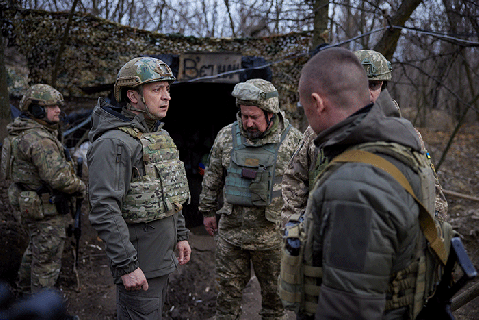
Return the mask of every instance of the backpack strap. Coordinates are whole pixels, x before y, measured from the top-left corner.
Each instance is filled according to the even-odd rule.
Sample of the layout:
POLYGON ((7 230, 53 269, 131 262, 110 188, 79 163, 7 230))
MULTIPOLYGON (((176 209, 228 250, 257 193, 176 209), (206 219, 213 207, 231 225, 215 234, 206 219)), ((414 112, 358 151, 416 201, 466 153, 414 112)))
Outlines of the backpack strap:
POLYGON ((366 163, 387 172, 410 194, 419 205, 420 209, 419 218, 420 227, 431 247, 442 263, 445 265, 448 257, 444 242, 438 235, 436 226, 434 220, 425 207, 415 195, 407 179, 395 165, 382 157, 367 151, 359 150, 348 150, 333 159, 330 163, 347 162, 366 163))

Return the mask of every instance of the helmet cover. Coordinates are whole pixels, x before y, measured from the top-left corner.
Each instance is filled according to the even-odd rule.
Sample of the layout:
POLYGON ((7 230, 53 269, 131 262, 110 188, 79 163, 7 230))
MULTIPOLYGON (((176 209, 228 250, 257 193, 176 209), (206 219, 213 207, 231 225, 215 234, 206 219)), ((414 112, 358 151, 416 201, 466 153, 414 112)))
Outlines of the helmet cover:
POLYGON ((391 71, 392 73, 392 67, 390 62, 380 53, 376 51, 372 50, 359 50, 354 52, 367 74, 369 80, 375 80, 390 81, 392 78, 391 71))
POLYGON ((114 93, 116 100, 120 102, 121 98, 121 92, 122 88, 135 88, 146 83, 163 81, 172 82, 176 80, 169 66, 161 60, 151 57, 138 57, 140 58, 135 58, 126 63, 120 70, 117 76, 117 79, 114 86, 114 93))
POLYGON ((28 111, 29 105, 36 104, 44 107, 47 106, 51 106, 55 105, 64 106, 64 98, 60 92, 49 85, 45 84, 35 84, 29 88, 22 98, 19 105, 21 111, 28 111))
POLYGON ((279 96, 278 92, 272 83, 262 79, 252 79, 242 82, 235 85, 232 95, 236 98, 236 106, 245 105, 256 106, 267 112, 276 113, 280 113, 279 104, 279 96))

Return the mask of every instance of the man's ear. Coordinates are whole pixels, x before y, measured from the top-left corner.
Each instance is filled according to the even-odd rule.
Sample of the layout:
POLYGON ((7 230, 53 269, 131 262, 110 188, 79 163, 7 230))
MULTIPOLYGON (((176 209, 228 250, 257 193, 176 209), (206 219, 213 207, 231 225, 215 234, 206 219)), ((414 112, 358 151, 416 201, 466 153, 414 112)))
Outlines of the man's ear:
POLYGON ((274 115, 274 113, 269 112, 267 113, 268 121, 270 121, 271 119, 274 115))
POLYGON ((130 99, 131 103, 136 104, 138 103, 138 97, 137 94, 139 93, 134 90, 127 90, 127 94, 126 92, 128 98, 130 99))
POLYGON ((326 108, 326 106, 324 98, 319 94, 315 92, 314 91, 311 95, 313 108, 314 108, 317 114, 320 115, 325 112, 326 108))

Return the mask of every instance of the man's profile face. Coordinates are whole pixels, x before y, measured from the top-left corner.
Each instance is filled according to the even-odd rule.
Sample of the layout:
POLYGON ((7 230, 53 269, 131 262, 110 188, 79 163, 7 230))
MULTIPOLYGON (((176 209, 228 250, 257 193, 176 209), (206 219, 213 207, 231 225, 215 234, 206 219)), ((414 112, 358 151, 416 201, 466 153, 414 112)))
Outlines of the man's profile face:
POLYGON ((60 108, 58 105, 51 105, 49 106, 45 106, 46 118, 49 122, 56 123, 58 123, 60 120, 61 109, 60 108))
MULTIPOLYGON (((268 123, 263 110, 256 106, 250 106, 240 105, 240 110, 243 128, 247 132, 248 138, 253 139, 260 137, 268 128, 268 123)), ((268 114, 269 118, 271 118, 273 114, 268 114)))
POLYGON ((381 92, 383 81, 379 80, 369 80, 368 83, 370 93, 371 101, 371 102, 375 103, 378 98, 381 92))

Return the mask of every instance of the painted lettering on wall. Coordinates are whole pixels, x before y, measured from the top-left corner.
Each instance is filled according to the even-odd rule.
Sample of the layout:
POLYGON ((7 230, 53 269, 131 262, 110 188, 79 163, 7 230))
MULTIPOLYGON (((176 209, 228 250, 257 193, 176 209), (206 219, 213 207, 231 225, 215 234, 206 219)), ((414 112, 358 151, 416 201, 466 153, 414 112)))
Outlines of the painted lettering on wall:
POLYGON ((185 54, 180 55, 179 63, 180 62, 178 78, 179 81, 187 81, 193 79, 197 79, 204 82, 228 82, 235 83, 239 82, 239 73, 230 73, 230 71, 241 69, 241 55, 234 53, 185 53, 185 54))

